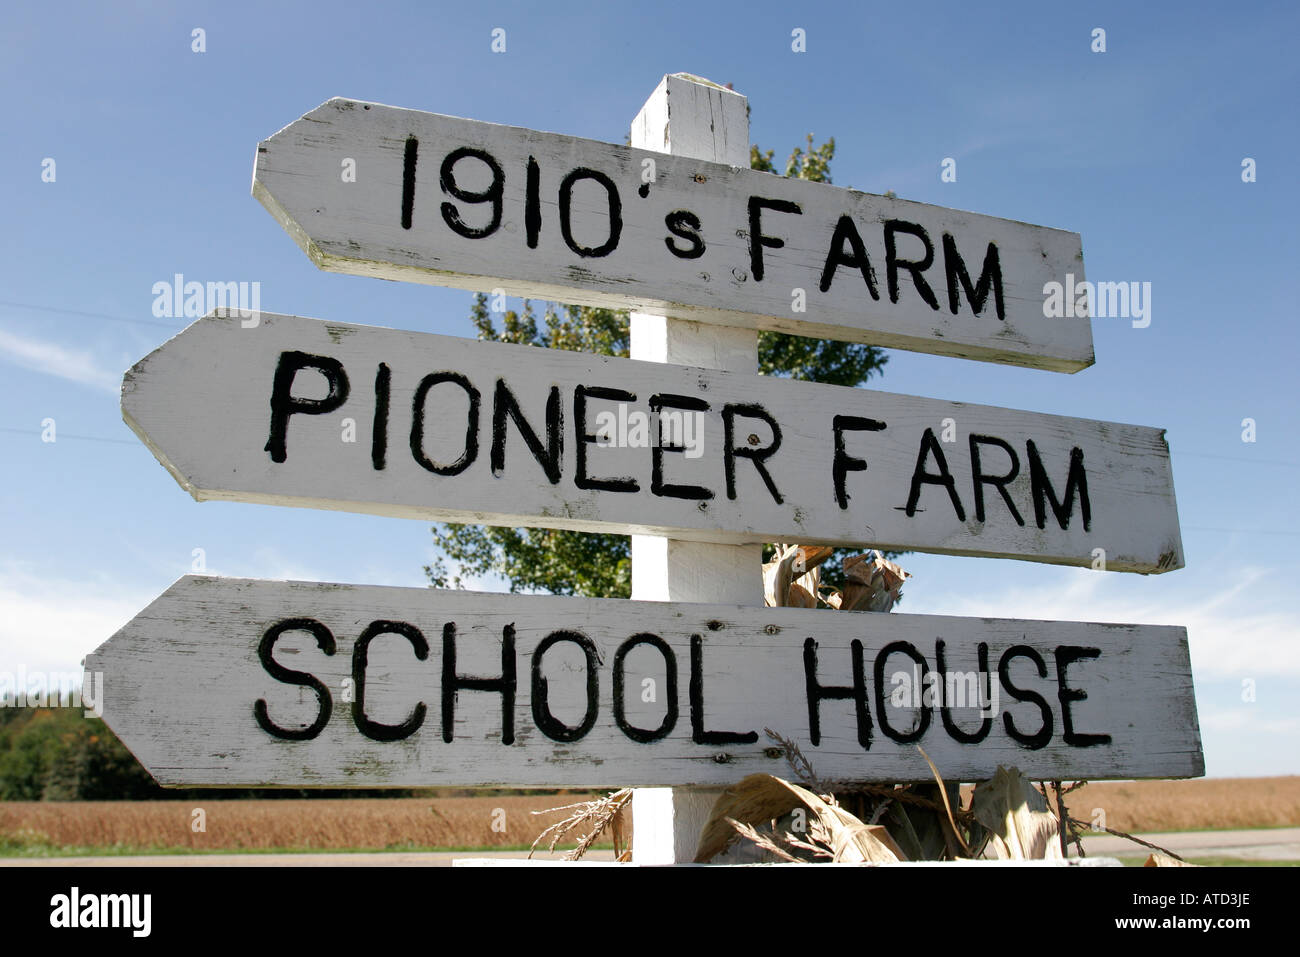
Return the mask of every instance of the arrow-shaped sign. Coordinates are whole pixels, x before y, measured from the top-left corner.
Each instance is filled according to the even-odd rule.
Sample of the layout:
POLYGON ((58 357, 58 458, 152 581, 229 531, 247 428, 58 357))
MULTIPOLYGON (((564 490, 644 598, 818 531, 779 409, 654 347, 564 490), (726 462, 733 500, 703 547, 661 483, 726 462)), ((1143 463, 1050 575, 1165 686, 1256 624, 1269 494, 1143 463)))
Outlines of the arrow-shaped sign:
POLYGON ((727 785, 754 771, 784 772, 783 754, 763 732, 769 728, 797 742, 822 780, 928 780, 922 746, 949 781, 987 779, 999 764, 1016 766, 1033 779, 1077 779, 1199 776, 1204 769, 1184 628, 942 617, 510 595, 185 576, 85 660, 88 677, 102 672, 103 718, 160 783, 173 786, 417 787, 428 786, 596 787, 643 785, 727 785))
POLYGON ((1067 318, 1049 315, 1049 292, 1082 287, 1084 274, 1079 234, 697 160, 566 136, 334 98, 258 145, 253 192, 318 266, 331 271, 593 305, 1070 372, 1094 362, 1087 308, 1076 317, 1072 292, 1067 318))
POLYGON ((194 498, 339 509, 428 520, 648 534, 709 541, 827 543, 1012 558, 1148 573, 1182 567, 1182 552, 1167 444, 1159 430, 817 384, 285 316, 263 315, 256 328, 234 314, 202 318, 133 367, 124 378, 122 403, 125 420, 194 498))

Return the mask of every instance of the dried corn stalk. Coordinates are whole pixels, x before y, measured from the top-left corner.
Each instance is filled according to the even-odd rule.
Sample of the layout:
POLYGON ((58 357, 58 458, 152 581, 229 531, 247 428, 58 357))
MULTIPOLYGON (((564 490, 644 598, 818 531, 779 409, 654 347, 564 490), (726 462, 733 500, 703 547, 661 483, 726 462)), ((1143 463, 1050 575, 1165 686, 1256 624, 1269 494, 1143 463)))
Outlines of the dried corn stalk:
POLYGON ((695 860, 698 864, 712 860, 741 836, 783 860, 884 863, 907 859, 883 826, 866 824, 850 813, 806 789, 774 776, 760 773, 750 775, 723 793, 716 803, 702 833, 695 860))
POLYGON ((530 812, 536 815, 568 810, 572 812, 568 817, 547 827, 533 842, 529 854, 530 859, 540 843, 550 836, 548 851, 552 851, 565 835, 585 824, 587 829, 574 849, 564 854, 564 860, 579 860, 606 829, 610 828, 613 832, 615 856, 617 860, 623 860, 627 857, 623 844, 625 840, 622 813, 626 804, 632 799, 633 790, 625 787, 601 799, 554 808, 530 812))

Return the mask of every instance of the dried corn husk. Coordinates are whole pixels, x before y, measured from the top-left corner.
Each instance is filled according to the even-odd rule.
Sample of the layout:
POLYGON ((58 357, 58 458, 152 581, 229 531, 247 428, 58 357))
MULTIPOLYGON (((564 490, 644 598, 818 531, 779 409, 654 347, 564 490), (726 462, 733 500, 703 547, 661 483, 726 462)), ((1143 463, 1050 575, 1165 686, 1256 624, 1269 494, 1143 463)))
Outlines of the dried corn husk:
POLYGON ((876 551, 846 558, 843 565, 847 581, 843 591, 830 591, 823 595, 820 567, 834 551, 829 546, 805 546, 777 544, 774 559, 763 566, 763 572, 766 604, 770 607, 795 607, 816 608, 820 602, 840 610, 890 611, 901 597, 901 586, 910 575, 895 563, 889 561, 876 551))
POLYGON ((829 546, 802 546, 777 544, 774 560, 763 566, 766 605, 773 607, 817 607, 821 583, 819 567, 834 551, 829 546))
POLYGON ((1049 810, 1042 794, 1016 769, 999 766, 992 780, 977 785, 972 796, 971 810, 977 821, 990 832, 989 847, 997 859, 1060 859, 1062 855, 1059 840, 1059 821, 1049 810))
POLYGON ((840 601, 834 606, 842 610, 865 610, 881 612, 889 612, 901 597, 902 584, 910 575, 895 563, 887 560, 878 552, 874 551, 859 555, 846 557, 843 562, 846 581, 840 601))
POLYGON ((794 563, 799 556, 798 547, 777 545, 777 552, 772 561, 762 565, 766 604, 770 607, 786 607, 788 603, 790 587, 798 575, 794 571, 794 563))

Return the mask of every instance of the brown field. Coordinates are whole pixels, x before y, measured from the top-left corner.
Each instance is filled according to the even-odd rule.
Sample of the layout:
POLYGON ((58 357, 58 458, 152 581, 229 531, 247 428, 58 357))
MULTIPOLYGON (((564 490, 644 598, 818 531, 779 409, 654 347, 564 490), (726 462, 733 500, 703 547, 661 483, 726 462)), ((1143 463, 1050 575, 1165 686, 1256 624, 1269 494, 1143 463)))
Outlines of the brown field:
POLYGON ((102 802, 0 802, 0 853, 52 847, 174 848, 192 850, 464 848, 515 847, 529 845, 545 826, 562 818, 564 814, 534 815, 530 813, 587 799, 589 794, 429 798, 102 802), (206 816, 206 831, 192 830, 195 808, 202 808, 206 816))
MULTIPOLYGON (((0 854, 32 853, 61 848, 179 849, 186 850, 477 848, 526 846, 559 815, 533 815, 529 812, 585 800, 586 794, 335 800, 88 802, 0 802, 0 854), (196 806, 206 811, 206 832, 190 828, 196 806), (493 821, 504 822, 504 830, 493 828, 493 821)), ((1066 797, 1072 816, 1091 821, 1097 808, 1104 809, 1107 826, 1130 832, 1208 829, 1230 829, 1300 825, 1300 777, 1090 784, 1066 797)))
POLYGON ((1064 798, 1071 817, 1091 822, 1098 808, 1104 810, 1106 826, 1132 833, 1142 831, 1220 830, 1300 826, 1300 776, 1252 778, 1198 779, 1177 781, 1103 782, 1091 783, 1064 798))

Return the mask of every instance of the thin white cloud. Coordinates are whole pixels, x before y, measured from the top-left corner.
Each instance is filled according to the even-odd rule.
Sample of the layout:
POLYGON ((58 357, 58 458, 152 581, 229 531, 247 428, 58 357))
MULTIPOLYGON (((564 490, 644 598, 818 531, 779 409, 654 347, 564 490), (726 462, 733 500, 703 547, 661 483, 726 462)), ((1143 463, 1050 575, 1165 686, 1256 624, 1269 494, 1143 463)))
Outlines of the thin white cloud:
POLYGON ((1200 726, 1203 732, 1250 732, 1256 734, 1262 734, 1294 736, 1300 732, 1300 717, 1269 717, 1247 708, 1228 711, 1210 711, 1199 715, 1200 726))
POLYGON ((283 555, 279 549, 269 546, 258 546, 252 549, 251 558, 225 563, 219 561, 214 564, 212 555, 207 555, 207 567, 203 573, 223 576, 292 581, 327 581, 332 580, 314 567, 283 555))
POLYGON ((0 617, 0 671, 15 672, 21 667, 29 671, 65 672, 79 670, 81 659, 109 638, 157 595, 133 594, 117 585, 67 579, 54 579, 27 573, 12 567, 0 568, 0 607, 5 611, 0 617))
POLYGON ((20 336, 0 329, 0 356, 9 361, 38 372, 72 381, 100 390, 115 393, 119 391, 121 383, 121 374, 99 366, 91 353, 70 350, 52 342, 20 336))
POLYGON ((1210 575, 1208 580, 1187 580, 1177 592, 1165 592, 1158 598, 1138 598, 1125 592, 1124 585, 1107 574, 1084 569, 1063 570, 1061 580, 1051 586, 1011 587, 999 592, 970 597, 933 595, 905 609, 910 612, 981 617, 1093 621, 1141 624, 1181 625, 1187 627, 1194 675, 1209 678, 1259 677, 1263 674, 1300 676, 1300 620, 1284 583, 1265 568, 1235 568, 1232 577, 1210 575))
MULTIPOLYGON (((35 573, 28 564, 11 560, 0 563, 0 672, 15 673, 21 668, 27 671, 66 672, 79 670, 81 660, 137 615, 171 583, 171 578, 156 588, 127 587, 109 577, 65 578, 35 573)), ((258 548, 250 561, 227 568, 213 568, 209 555, 204 573, 253 578, 314 581, 325 580, 310 567, 286 561, 273 549, 258 548)), ((166 562, 166 574, 178 577, 193 570, 192 564, 166 562)))

